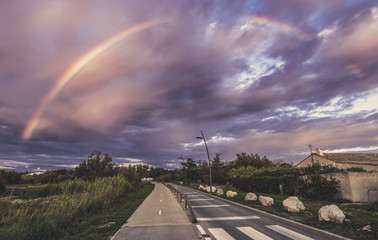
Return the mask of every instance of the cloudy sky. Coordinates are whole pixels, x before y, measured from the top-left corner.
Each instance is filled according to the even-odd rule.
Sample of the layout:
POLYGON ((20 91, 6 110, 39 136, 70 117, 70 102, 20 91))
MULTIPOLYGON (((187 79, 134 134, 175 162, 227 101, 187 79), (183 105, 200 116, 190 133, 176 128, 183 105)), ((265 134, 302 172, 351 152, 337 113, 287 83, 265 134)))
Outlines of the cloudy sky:
POLYGON ((172 168, 179 165, 178 157, 182 154, 197 160, 207 158, 203 142, 197 138, 203 128, 212 158, 218 152, 223 160, 234 160, 237 152, 258 153, 271 159, 297 163, 309 154, 309 144, 326 152, 378 152, 378 1, 374 0, 217 0, 116 0, 110 1, 78 0, 17 0, 5 0, 0 5, 0 168, 23 170, 69 168, 87 159, 88 155, 95 150, 110 154, 116 163, 146 163, 156 167, 172 168))

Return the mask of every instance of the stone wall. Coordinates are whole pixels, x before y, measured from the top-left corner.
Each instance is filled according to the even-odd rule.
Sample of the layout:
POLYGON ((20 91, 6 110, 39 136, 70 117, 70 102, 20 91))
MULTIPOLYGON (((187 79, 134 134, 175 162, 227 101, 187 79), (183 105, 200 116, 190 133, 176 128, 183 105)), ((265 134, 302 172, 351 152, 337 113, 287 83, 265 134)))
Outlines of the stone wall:
MULTIPOLYGON (((353 202, 368 202, 368 196, 367 191, 370 189, 378 189, 378 172, 342 172, 340 173, 334 173, 324 174, 325 177, 330 178, 334 178, 340 181, 340 187, 342 198, 349 200, 353 202)), ((369 196, 370 194, 370 202, 378 202, 378 191, 370 191, 369 196)))

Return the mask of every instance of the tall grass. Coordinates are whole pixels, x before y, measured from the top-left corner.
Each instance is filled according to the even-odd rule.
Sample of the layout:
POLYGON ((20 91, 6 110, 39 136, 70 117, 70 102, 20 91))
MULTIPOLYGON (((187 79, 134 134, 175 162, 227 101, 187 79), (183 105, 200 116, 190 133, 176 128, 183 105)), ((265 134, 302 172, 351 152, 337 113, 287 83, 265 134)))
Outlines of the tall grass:
POLYGON ((44 201, 33 201, 21 203, 11 203, 5 200, 0 201, 0 239, 53 239, 65 231, 69 227, 75 225, 75 220, 78 216, 82 216, 99 211, 108 207, 124 193, 131 189, 131 184, 124 178, 120 176, 115 177, 99 178, 92 182, 79 179, 66 181, 56 185, 55 187, 45 187, 61 193, 54 199, 47 199, 44 201))

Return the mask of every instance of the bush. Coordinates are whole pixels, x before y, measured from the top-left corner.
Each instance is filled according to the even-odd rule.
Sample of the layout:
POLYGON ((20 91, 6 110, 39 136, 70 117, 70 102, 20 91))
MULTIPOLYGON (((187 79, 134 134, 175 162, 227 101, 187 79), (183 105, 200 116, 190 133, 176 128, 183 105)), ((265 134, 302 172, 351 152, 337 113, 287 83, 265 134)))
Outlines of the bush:
POLYGON ((317 174, 313 175, 311 175, 305 178, 304 179, 302 187, 301 185, 300 194, 302 196, 308 198, 324 200, 336 200, 340 198, 339 182, 336 179, 332 178, 329 181, 328 179, 317 174))
POLYGON ((239 189, 238 189, 232 185, 232 184, 227 181, 225 187, 224 185, 223 190, 226 194, 227 191, 239 192, 239 189))

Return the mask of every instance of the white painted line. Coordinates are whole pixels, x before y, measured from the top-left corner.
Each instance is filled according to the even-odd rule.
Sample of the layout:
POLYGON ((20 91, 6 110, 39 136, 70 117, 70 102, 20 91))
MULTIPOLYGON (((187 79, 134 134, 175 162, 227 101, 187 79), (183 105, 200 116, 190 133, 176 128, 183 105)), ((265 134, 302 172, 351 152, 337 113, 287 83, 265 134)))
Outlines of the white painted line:
POLYGON ((203 201, 210 200, 214 200, 216 199, 207 198, 205 199, 190 199, 190 201, 203 201))
POLYGON ((269 225, 265 226, 275 231, 292 239, 299 240, 314 240, 311 238, 306 236, 291 230, 278 225, 269 225))
POLYGON ((160 209, 159 211, 159 215, 161 215, 162 211, 160 209))
POLYGON ((206 235, 207 234, 203 228, 199 225, 196 225, 197 228, 201 234, 202 235, 206 235))
POLYGON ((160 202, 162 202, 162 199, 160 199, 160 202))
POLYGON ((237 216, 233 217, 218 217, 202 218, 197 218, 198 221, 214 221, 231 220, 239 220, 256 219, 260 219, 260 217, 256 216, 237 216))
POLYGON ((224 230, 221 228, 208 228, 208 229, 213 236, 218 240, 236 240, 224 230))
POLYGON ((251 238, 255 240, 273 240, 273 239, 260 232, 256 230, 251 227, 237 227, 238 231, 239 230, 251 238))
POLYGON ((204 205, 196 206, 192 206, 192 208, 206 208, 221 207, 228 207, 231 205, 225 204, 223 205, 204 205))

